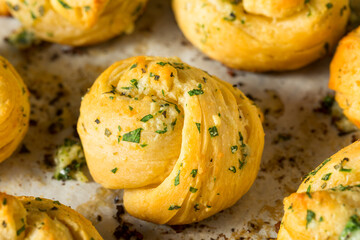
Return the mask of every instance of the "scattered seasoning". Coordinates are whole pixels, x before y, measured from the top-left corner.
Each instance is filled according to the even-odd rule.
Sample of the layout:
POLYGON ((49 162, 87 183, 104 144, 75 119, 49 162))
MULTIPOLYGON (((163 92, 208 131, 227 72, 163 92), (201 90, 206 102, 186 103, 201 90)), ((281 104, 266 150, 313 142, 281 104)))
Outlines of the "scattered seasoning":
POLYGON ((164 66, 168 63, 163 62, 157 62, 158 65, 164 66))
POLYGON ((135 130, 127 133, 123 135, 122 141, 132 142, 135 143, 139 143, 140 141, 142 128, 139 128, 135 130))
POLYGON ((211 137, 215 137, 218 136, 218 131, 216 126, 212 126, 214 127, 210 127, 208 130, 211 137))
POLYGON ((305 183, 309 180, 311 176, 315 176, 318 171, 323 167, 330 161, 331 161, 331 158, 328 158, 322 162, 317 168, 312 171, 307 175, 304 177, 306 178, 305 183))
POLYGON ((38 201, 42 201, 42 199, 38 197, 36 197, 35 200, 38 201))
POLYGON ((177 105, 175 103, 174 105, 175 109, 179 114, 181 112, 177 105))
POLYGON ((324 181, 328 181, 329 180, 331 175, 332 175, 332 173, 328 173, 322 176, 324 177, 320 178, 324 181))
POLYGON ((311 1, 309 0, 305 0, 304 3, 305 4, 307 4, 311 1))
POLYGON ((84 11, 87 12, 91 10, 91 7, 89 6, 84 6, 84 11))
POLYGON ((132 86, 133 86, 138 89, 138 80, 136 79, 131 79, 130 81, 132 86))
POLYGON ((349 220, 346 224, 344 229, 341 234, 339 240, 344 240, 351 239, 355 236, 357 236, 357 234, 360 229, 360 220, 358 216, 356 215, 352 215, 349 220))
POLYGON ((172 129, 174 130, 174 128, 177 122, 177 117, 171 124, 172 129))
POLYGON ((181 208, 181 206, 176 205, 172 204, 172 206, 171 204, 168 210, 177 210, 181 208))
MULTIPOLYGON (((25 225, 24 225, 19 229, 17 230, 16 235, 19 236, 25 231, 25 225)), ((24 219, 21 219, 23 223, 24 223, 24 219)))
POLYGON ((313 211, 308 209, 307 211, 306 220, 306 228, 307 230, 308 226, 313 219, 315 219, 316 215, 313 211))
POLYGON ((228 169, 234 173, 236 173, 236 168, 233 166, 232 166, 228 169))
POLYGON ((351 169, 345 169, 343 166, 344 162, 348 162, 349 160, 350 159, 346 157, 342 159, 340 163, 334 166, 334 169, 339 170, 341 172, 350 172, 353 170, 351 169))
POLYGON ((114 174, 117 172, 118 168, 116 167, 110 171, 114 174))
POLYGON ((347 10, 347 6, 343 6, 340 10, 340 16, 343 16, 345 10, 347 10))
POLYGON ((107 128, 105 128, 105 134, 104 132, 105 136, 110 137, 112 135, 111 131, 107 128))
POLYGON ((319 219, 319 222, 323 222, 324 220, 324 219, 322 215, 319 219))
POLYGON ((129 110, 132 111, 133 109, 133 107, 129 106, 129 110))
POLYGON ((149 114, 145 116, 139 121, 146 122, 153 118, 153 115, 151 114, 149 114))
POLYGON ((67 4, 67 3, 62 0, 58 0, 58 1, 62 6, 63 8, 68 9, 72 9, 72 7, 67 4))
POLYGON ((229 15, 229 16, 223 18, 224 20, 232 22, 236 20, 236 16, 234 12, 231 12, 229 15))
POLYGON ((3 205, 7 205, 7 199, 5 197, 3 200, 3 205))
POLYGON ((95 122, 96 124, 100 124, 100 120, 98 119, 96 119, 95 122))
POLYGON ((194 206, 195 211, 196 211, 200 210, 199 205, 197 202, 194 206))
POLYGON ((190 187, 189 191, 193 193, 195 193, 199 190, 196 188, 194 188, 190 186, 190 187))
POLYGON ((200 133, 201 125, 201 123, 195 123, 199 133, 200 133))
POLYGON ((310 192, 311 190, 311 185, 309 185, 307 189, 306 194, 311 200, 312 197, 310 192))
POLYGON ((114 96, 109 96, 109 99, 112 100, 114 99, 114 96))
POLYGON ((195 89, 188 91, 188 94, 191 96, 197 95, 201 95, 204 94, 204 90, 203 92, 202 87, 200 83, 198 86, 199 89, 195 89))
POLYGON ((53 204, 61 205, 59 201, 55 200, 57 201, 53 201, 53 204))
POLYGON ((31 18, 34 20, 37 18, 35 14, 31 11, 30 10, 31 18))
POLYGON ((145 143, 143 144, 139 145, 143 148, 149 145, 145 143))
POLYGON ((130 70, 131 70, 137 67, 137 63, 133 64, 130 68, 130 70))
POLYGON ((231 151, 233 154, 238 150, 238 146, 236 145, 232 146, 231 147, 231 151))
POLYGON ((239 164, 239 169, 241 170, 244 166, 246 163, 246 162, 244 159, 243 161, 239 159, 238 158, 239 164))
POLYGON ((178 170, 178 174, 176 176, 174 180, 174 185, 177 186, 180 184, 180 170, 178 170))
POLYGON ((190 174, 193 178, 195 178, 197 174, 198 170, 199 169, 193 169, 190 174))
POLYGON ((161 134, 165 134, 167 131, 167 127, 166 124, 164 130, 159 130, 155 131, 156 133, 161 134))
POLYGON ((327 9, 331 9, 333 6, 333 4, 331 3, 327 3, 326 5, 327 9))

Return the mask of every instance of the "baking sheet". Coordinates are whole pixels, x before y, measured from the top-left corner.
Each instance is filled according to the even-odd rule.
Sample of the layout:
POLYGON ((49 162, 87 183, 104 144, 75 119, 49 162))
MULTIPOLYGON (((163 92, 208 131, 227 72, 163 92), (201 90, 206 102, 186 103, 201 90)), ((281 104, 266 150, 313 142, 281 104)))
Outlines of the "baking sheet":
POLYGON ((321 60, 299 71, 284 73, 257 74, 231 70, 208 58, 192 46, 184 37, 177 26, 170 8, 170 1, 151 0, 145 14, 138 22, 136 30, 133 34, 120 37, 96 46, 85 48, 72 48, 55 44, 45 43, 25 51, 16 50, 2 40, 20 26, 18 22, 11 18, 0 18, 0 54, 8 59, 16 68, 31 91, 31 126, 23 144, 13 156, 0 165, 0 190, 10 194, 39 196, 57 200, 77 210, 92 221, 104 239, 115 239, 112 234, 119 223, 114 217, 117 211, 117 205, 121 205, 122 190, 107 190, 91 180, 87 183, 73 181, 61 182, 52 178, 54 169, 46 164, 58 145, 67 137, 75 135, 74 127, 78 118, 81 97, 92 84, 99 74, 115 61, 137 55, 177 56, 189 64, 205 70, 211 74, 238 86, 243 92, 250 95, 266 114, 264 125, 266 136, 265 148, 258 178, 248 193, 232 207, 202 222, 190 225, 173 227, 156 225, 136 219, 126 214, 122 215, 122 226, 129 226, 133 233, 140 232, 145 239, 268 239, 276 238, 276 230, 283 214, 282 199, 296 190, 301 181, 301 177, 313 169, 323 160, 360 137, 359 131, 339 137, 339 132, 331 123, 331 117, 314 110, 319 107, 319 101, 331 92, 327 87, 329 58, 321 60))

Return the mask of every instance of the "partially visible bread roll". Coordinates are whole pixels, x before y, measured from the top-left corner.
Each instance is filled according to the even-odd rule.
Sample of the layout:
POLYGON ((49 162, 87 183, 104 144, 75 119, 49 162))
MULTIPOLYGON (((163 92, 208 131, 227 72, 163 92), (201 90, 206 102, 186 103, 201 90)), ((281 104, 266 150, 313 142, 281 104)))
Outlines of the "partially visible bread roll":
POLYGON ((173 10, 179 26, 188 40, 206 54, 232 68, 253 71, 280 71, 298 69, 320 58, 333 49, 344 32, 349 18, 349 0, 245 0, 241 1, 235 0, 173 0, 173 10))
POLYGON ((284 207, 285 213, 283 218, 278 236, 278 240, 354 240, 359 239, 360 235, 360 140, 343 149, 331 157, 327 159, 314 170, 308 174, 296 193, 284 199, 284 207))
POLYGON ((33 32, 41 39, 48 41, 75 46, 90 45, 105 41, 122 33, 131 33, 134 28, 134 22, 142 13, 148 0, 76 0, 72 1, 66 0, 29 0, 25 1, 19 0, 8 0, 9 8, 13 16, 21 21, 24 27, 33 32))
POLYGON ((28 129, 29 123, 30 108, 29 99, 29 93, 22 79, 11 64, 4 58, 0 56, 0 162, 4 161, 7 158, 15 151, 23 139, 28 129))
POLYGON ((0 15, 8 15, 9 13, 8 7, 5 0, 0 0, 0 15))
POLYGON ((15 197, 4 193, 0 193, 0 239, 5 240, 23 240, 21 239, 31 240, 102 240, 102 238, 91 223, 81 215, 72 209, 61 204, 57 201, 42 198, 26 197, 15 197))
POLYGON ((331 63, 330 70, 330 76, 329 87, 336 91, 336 100, 342 109, 347 118, 358 127, 360 127, 360 53, 360 26, 341 40, 331 63))

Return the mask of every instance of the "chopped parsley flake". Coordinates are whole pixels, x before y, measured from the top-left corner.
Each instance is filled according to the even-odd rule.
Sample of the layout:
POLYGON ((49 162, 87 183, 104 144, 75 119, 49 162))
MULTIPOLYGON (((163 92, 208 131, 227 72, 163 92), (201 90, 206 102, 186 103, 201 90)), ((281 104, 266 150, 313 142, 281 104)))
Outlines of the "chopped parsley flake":
POLYGON ((149 114, 145 116, 139 121, 146 122, 153 118, 153 115, 151 114, 149 114))
POLYGON ((215 137, 218 136, 218 131, 216 126, 212 126, 214 127, 210 127, 208 130, 211 137, 215 137))
POLYGON ((137 63, 133 64, 130 68, 130 70, 131 70, 137 67, 137 63))
POLYGON ((123 135, 122 141, 132 142, 135 143, 139 143, 140 141, 142 128, 139 128, 135 130, 127 133, 123 135))
POLYGON ((136 88, 138 89, 138 80, 136 79, 132 79, 130 80, 131 84, 132 85, 136 88))
POLYGON ((327 9, 331 9, 333 6, 333 4, 331 3, 327 3, 326 5, 327 9))
MULTIPOLYGON (((19 236, 25 231, 25 226, 24 224, 21 228, 16 231, 16 235, 19 236)), ((23 219, 22 220, 23 222, 23 219)))
POLYGON ((229 21, 231 22, 236 20, 236 16, 235 13, 231 12, 229 15, 229 16, 223 18, 224 20, 229 21))
POLYGON ((320 165, 306 176, 307 180, 306 178, 305 183, 311 178, 309 177, 316 175, 316 173, 330 161, 331 161, 331 158, 327 158, 329 159, 324 160, 320 165))
POLYGON ((199 205, 197 202, 194 206, 195 211, 196 211, 200 210, 199 205))
POLYGON ((163 66, 164 66, 168 63, 164 62, 159 62, 156 64, 163 66))
POLYGON ((96 119, 95 122, 96 124, 100 124, 100 120, 98 119, 96 119))
POLYGON ((329 180, 331 175, 332 175, 332 173, 328 173, 324 175, 323 175, 321 179, 324 181, 328 181, 329 180))
POLYGON ((195 123, 199 133, 200 133, 201 125, 201 123, 195 123))
POLYGON ((114 174, 117 172, 118 168, 116 167, 110 171, 114 174))
POLYGON ((315 219, 316 215, 313 211, 309 210, 307 210, 306 221, 306 230, 308 226, 313 219, 315 219))
POLYGON ((176 176, 174 180, 174 185, 177 186, 180 184, 180 170, 179 170, 177 175, 176 176))
POLYGON ((233 166, 232 166, 228 169, 234 173, 236 173, 236 168, 233 166))
POLYGON ((5 197, 3 200, 3 205, 7 205, 7 199, 5 197))
POLYGON ((65 1, 61 0, 58 0, 58 1, 62 6, 63 8, 68 9, 72 9, 72 7, 68 5, 65 1))
POLYGON ((358 236, 360 229, 360 220, 358 216, 356 215, 352 215, 346 225, 340 236, 339 240, 349 240, 354 238, 352 237, 357 238, 354 236, 358 236))
POLYGON ((165 126, 164 130, 159 130, 155 131, 156 133, 161 134, 165 134, 167 131, 167 126, 165 126))
POLYGON ((238 146, 236 145, 232 146, 231 147, 231 151, 233 154, 238 150, 238 146))
POLYGON ((171 204, 168 210, 177 210, 181 208, 181 206, 176 205, 172 204, 172 206, 171 204))
POLYGON ((129 110, 132 111, 133 109, 133 107, 129 106, 129 110))
POLYGON ((190 174, 193 178, 195 178, 197 174, 198 170, 199 169, 193 169, 190 174))
POLYGON ((193 193, 195 193, 199 190, 196 188, 194 188, 190 186, 190 187, 189 191, 193 193))
POLYGON ((35 200, 38 201, 42 201, 42 199, 38 197, 36 197, 35 200))
POLYGON ((311 185, 309 185, 306 192, 307 196, 311 199, 312 197, 310 191, 311 193, 311 185))
POLYGON ((195 89, 188 91, 188 94, 191 96, 197 95, 201 95, 205 93, 204 92, 200 87, 199 89, 195 89))
POLYGON ((110 137, 112 135, 111 131, 107 128, 105 128, 105 136, 110 137))

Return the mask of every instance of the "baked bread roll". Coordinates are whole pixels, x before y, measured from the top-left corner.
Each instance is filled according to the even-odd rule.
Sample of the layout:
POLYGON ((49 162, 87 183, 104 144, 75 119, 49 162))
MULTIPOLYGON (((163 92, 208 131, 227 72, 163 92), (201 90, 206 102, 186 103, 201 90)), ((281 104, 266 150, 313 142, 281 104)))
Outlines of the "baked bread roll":
POLYGON ((47 41, 76 46, 89 45, 105 41, 122 33, 131 33, 134 28, 134 22, 143 11, 145 7, 147 0, 88 0, 81 1, 57 0, 29 0, 25 1, 19 0, 7 0, 10 7, 11 14, 22 22, 23 26, 27 29, 34 32, 39 38, 47 41))
POLYGON ((8 15, 9 13, 7 5, 5 0, 0 0, 0 15, 8 15))
POLYGON ((360 28, 358 28, 350 33, 340 41, 340 42, 330 66, 330 76, 329 87, 336 91, 336 100, 348 119, 358 127, 360 127, 360 74, 359 70, 360 60, 360 28))
POLYGON ((201 220, 235 204, 250 188, 258 172, 264 141, 264 134, 258 109, 254 105, 242 92, 229 84, 199 69, 189 66, 177 58, 149 57, 134 57, 115 63, 100 76, 83 99, 77 128, 82 142, 88 167, 95 181, 107 188, 118 189, 124 188, 124 204, 127 211, 136 217, 159 224, 185 224, 201 220))
POLYGON ((22 79, 13 67, 7 60, 0 56, 0 162, 4 161, 7 158, 14 152, 23 139, 28 129, 29 117, 30 112, 29 95, 28 91, 22 79))
POLYGON ((360 233, 360 140, 343 149, 331 157, 327 159, 314 170, 308 174, 296 193, 293 194, 284 200, 284 208, 285 212, 278 236, 278 240, 346 240, 359 239, 360 233))
POLYGON ((173 10, 179 26, 189 41, 206 54, 232 68, 253 71, 280 71, 298 69, 322 57, 335 46, 345 30, 349 15, 349 0, 270 0, 266 1, 262 0, 203 0, 199 1, 187 0, 173 0, 173 10))
POLYGON ((0 193, 0 223, 2 224, 0 228, 0 239, 5 240, 20 240, 24 239, 33 240, 46 240, 50 239, 55 240, 102 240, 102 238, 91 223, 91 222, 72 209, 61 204, 57 201, 53 201, 48 199, 29 197, 16 197, 8 195, 4 193, 0 193))

